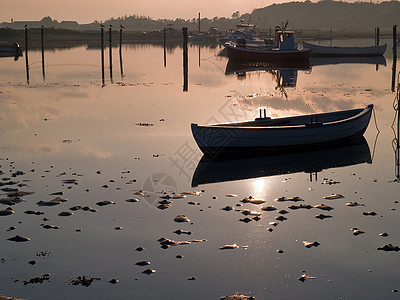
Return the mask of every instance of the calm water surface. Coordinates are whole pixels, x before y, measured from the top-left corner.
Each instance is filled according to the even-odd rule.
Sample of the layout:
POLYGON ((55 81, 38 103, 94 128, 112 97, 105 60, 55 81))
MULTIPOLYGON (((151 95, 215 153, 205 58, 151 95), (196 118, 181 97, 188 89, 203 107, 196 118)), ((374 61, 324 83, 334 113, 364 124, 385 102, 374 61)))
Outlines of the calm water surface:
MULTIPOLYGON (((108 48, 105 52, 105 79, 102 83, 100 50, 80 47, 45 52, 45 79, 42 74, 41 51, 29 51, 29 84, 26 77, 25 59, 0 58, 0 172, 3 184, 13 180, 18 184, 1 186, 35 193, 22 197, 25 201, 12 206, 14 214, 0 217, 1 260, 0 293, 9 296, 30 299, 214 299, 237 292, 261 299, 383 299, 398 297, 400 287, 399 252, 378 251, 378 247, 388 244, 400 246, 400 200, 396 169, 395 145, 397 133, 395 119, 391 47, 390 40, 385 60, 335 61, 312 60, 310 65, 282 69, 251 69, 233 64, 219 54, 220 48, 189 46, 188 92, 183 90, 182 48, 168 49, 165 67, 163 47, 147 45, 123 47, 123 77, 120 72, 118 49, 113 49, 113 78, 110 78, 108 48), (314 113, 362 107, 372 103, 376 111, 365 134, 365 141, 356 145, 294 155, 278 155, 271 157, 244 157, 236 160, 206 162, 191 136, 190 123, 225 122, 255 118, 260 108, 272 116, 314 113), (162 195, 200 190, 200 194, 173 200, 169 209, 157 209, 162 195), (158 240, 163 237, 177 241, 206 240, 162 249, 158 240), (278 211, 260 211, 266 205, 288 210, 287 219, 273 226, 278 211), (238 220, 247 217, 236 210, 247 209, 263 212, 260 219, 246 223, 238 220), (335 208, 328 212, 316 208, 292 210, 287 207, 300 203, 313 206, 323 203, 335 208), (54 200, 56 191, 69 201, 54 206, 39 206, 36 202, 54 200), (98 212, 78 210, 68 217, 57 215, 77 205, 94 207, 98 212), (70 284, 80 276, 95 278, 89 287, 70 284), (249 195, 267 202, 260 205, 240 202, 249 195), (303 198, 304 202, 275 202, 281 196, 303 198), (6 239, 17 235, 29 237, 31 241, 18 243, 6 239), (190 219, 191 223, 175 223, 174 217, 184 214, 190 219), (327 200, 323 198, 334 193, 344 195, 343 199, 327 200), (302 241, 319 242, 319 247, 306 248, 302 241), (222 245, 238 244, 238 249, 218 250, 222 245), (151 264, 145 268, 134 264, 147 259, 151 264), (96 202, 110 200, 116 203, 100 207, 96 202), (355 237, 350 230, 355 227, 365 232, 355 237), (334 216, 323 220, 313 217, 321 213, 334 216), (60 225, 60 229, 44 229, 43 224, 60 225), (347 207, 346 202, 357 202, 366 206, 347 207), (141 274, 147 267, 157 271, 150 275, 141 274), (191 231, 190 235, 173 233, 178 229, 191 231), (43 283, 28 283, 36 277, 44 278, 43 283), (41 211, 43 215, 25 214, 28 210, 41 211), (64 183, 64 179, 77 179, 77 184, 64 183), (362 212, 376 212, 377 216, 365 216, 362 212), (298 280, 303 274, 313 277, 302 281, 298 280), (232 211, 220 210, 226 206, 234 206, 232 211), (138 203, 124 201, 137 197, 138 203), (137 246, 145 248, 142 252, 136 251, 137 246), (144 197, 136 193, 145 190, 144 197), (108 283, 117 278, 118 284, 108 283)), ((337 41, 337 45, 368 44, 372 41, 337 41)), ((7 198, 8 191, 2 190, 0 198, 7 198)))

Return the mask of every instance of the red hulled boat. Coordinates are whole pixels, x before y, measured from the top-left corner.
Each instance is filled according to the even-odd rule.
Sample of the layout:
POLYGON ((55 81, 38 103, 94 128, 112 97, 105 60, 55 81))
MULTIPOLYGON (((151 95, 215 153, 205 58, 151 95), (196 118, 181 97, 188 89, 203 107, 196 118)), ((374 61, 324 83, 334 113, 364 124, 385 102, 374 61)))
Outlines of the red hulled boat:
POLYGON ((242 43, 226 43, 225 46, 227 50, 227 55, 230 59, 237 60, 267 61, 276 60, 297 61, 304 60, 308 60, 311 55, 311 50, 307 48, 305 49, 298 49, 295 41, 294 32, 292 31, 277 31, 278 48, 270 47, 249 47, 242 43))

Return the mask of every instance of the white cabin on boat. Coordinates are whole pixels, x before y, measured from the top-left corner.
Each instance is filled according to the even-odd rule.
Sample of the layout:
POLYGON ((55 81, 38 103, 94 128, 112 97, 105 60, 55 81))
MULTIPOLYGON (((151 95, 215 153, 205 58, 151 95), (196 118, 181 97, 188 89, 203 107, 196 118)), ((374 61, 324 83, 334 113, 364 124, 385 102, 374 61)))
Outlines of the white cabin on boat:
POLYGON ((298 48, 297 46, 297 42, 295 36, 295 32, 293 31, 277 31, 278 42, 278 46, 280 50, 293 50, 298 48))

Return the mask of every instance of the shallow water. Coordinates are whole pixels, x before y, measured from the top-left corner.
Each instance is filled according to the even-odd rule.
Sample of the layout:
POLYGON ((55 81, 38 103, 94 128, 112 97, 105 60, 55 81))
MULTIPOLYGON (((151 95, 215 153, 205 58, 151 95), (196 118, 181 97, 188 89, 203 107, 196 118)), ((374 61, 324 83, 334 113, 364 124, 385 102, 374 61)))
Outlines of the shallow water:
MULTIPOLYGON (((26 186, 4 186, 35 193, 21 197, 26 201, 12 206, 14 214, 0 217, 1 261, 0 294, 29 299, 216 299, 236 292, 262 299, 371 299, 397 297, 400 258, 398 253, 376 250, 386 244, 400 245, 399 186, 396 177, 396 156, 392 145, 396 138, 394 101, 396 93, 392 92, 392 60, 390 40, 381 40, 389 44, 385 61, 330 62, 314 61, 312 67, 302 66, 297 70, 239 70, 229 65, 226 57, 218 55, 220 48, 189 46, 188 92, 183 90, 182 48, 168 48, 165 67, 163 47, 144 45, 123 47, 123 77, 120 72, 118 48, 113 48, 113 79, 110 78, 109 51, 105 51, 105 79, 102 83, 100 50, 78 47, 45 52, 45 78, 43 78, 40 51, 29 51, 29 84, 26 77, 25 59, 0 58, 0 162, 1 178, 8 178, 26 186), (255 118, 262 107, 270 117, 321 112, 362 107, 372 103, 376 110, 365 135, 365 142, 350 148, 337 148, 303 154, 262 158, 246 157, 240 160, 199 164, 202 156, 191 135, 190 123, 228 122, 255 118), (274 206, 289 212, 276 227, 269 224, 279 215, 277 211, 263 211, 259 221, 241 222, 246 216, 235 210, 246 208, 260 212, 262 206, 274 206), (190 195, 180 199, 173 199, 170 208, 157 209, 164 193, 181 192, 202 191, 200 196, 190 195), (158 240, 162 237, 177 241, 206 240, 162 249, 158 240), (288 206, 302 204, 317 205, 322 203, 332 206, 334 210, 304 209, 290 210, 288 206), (53 200, 61 190, 67 201, 55 206, 38 206, 36 202, 53 200), (94 207, 98 212, 77 210, 70 217, 57 215, 76 205, 94 207), (80 276, 96 279, 87 287, 70 283, 80 276), (250 195, 267 202, 259 205, 239 202, 250 195), (304 202, 275 202, 281 196, 303 198, 304 202), (29 237, 31 241, 18 243, 6 239, 17 235, 29 237), (23 283, 45 274, 51 274, 43 283, 23 283), (178 215, 187 215, 191 223, 178 223, 173 220, 178 215), (305 248, 303 241, 318 241, 319 247, 305 248), (322 198, 335 193, 343 195, 343 199, 329 200, 322 198), (41 224, 59 225, 61 229, 44 229, 41 224), (355 227, 365 232, 355 237, 350 229, 355 227), (96 202, 108 200, 116 203, 99 207, 96 202), (321 213, 334 216, 323 220, 313 217, 321 213), (366 206, 347 207, 346 202, 359 202, 366 206), (235 243, 239 248, 222 250, 218 248, 235 243), (173 233, 176 229, 189 230, 191 235, 173 233), (152 263, 148 266, 138 266, 134 263, 145 260, 152 263), (297 280, 304 274, 317 277, 303 281, 297 280), (43 215, 25 214, 27 210, 42 211, 43 215), (141 274, 147 268, 157 270, 152 275, 141 274), (67 179, 77 179, 77 184, 63 183, 67 179), (371 211, 377 212, 376 217, 362 214, 371 211), (24 171, 23 175, 10 176, 17 171, 24 171), (233 206, 231 211, 220 210, 226 206, 233 206), (141 190, 147 191, 143 196, 134 193, 141 190), (137 197, 138 202, 124 201, 137 197), (118 284, 108 283, 115 278, 118 284), (389 236, 378 236, 385 231, 389 236)), ((351 40, 336 44, 367 44, 373 41, 351 40)), ((0 199, 8 194, 2 190, 0 199)))

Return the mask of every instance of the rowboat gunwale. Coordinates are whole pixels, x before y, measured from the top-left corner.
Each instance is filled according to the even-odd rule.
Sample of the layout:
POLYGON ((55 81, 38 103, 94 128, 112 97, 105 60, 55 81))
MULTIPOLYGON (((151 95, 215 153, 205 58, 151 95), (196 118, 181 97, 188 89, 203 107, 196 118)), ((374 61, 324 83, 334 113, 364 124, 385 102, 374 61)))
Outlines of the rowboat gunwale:
MULTIPOLYGON (((242 121, 244 122, 224 123, 204 125, 200 125, 193 123, 199 127, 217 128, 222 129, 224 128, 229 129, 229 128, 236 129, 247 129, 251 130, 270 129, 268 130, 274 129, 278 129, 280 130, 285 129, 290 130, 288 129, 303 128, 308 127, 313 124, 306 123, 299 125, 285 125, 255 126, 257 125, 251 126, 240 126, 241 123, 250 122, 254 122, 255 125, 257 121, 242 121)), ((275 118, 270 118, 271 121, 288 119, 288 120, 300 117, 300 118, 313 117, 317 117, 322 118, 326 115, 332 115, 336 113, 349 113, 353 111, 358 111, 360 112, 348 118, 324 123, 317 124, 320 126, 324 126, 333 125, 341 123, 350 122, 357 118, 361 117, 363 115, 368 112, 371 107, 372 110, 372 104, 364 108, 355 109, 344 111, 336 112, 332 112, 317 114, 302 115, 289 117, 275 118)))

